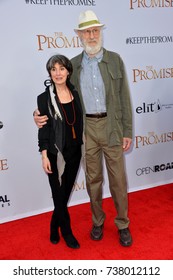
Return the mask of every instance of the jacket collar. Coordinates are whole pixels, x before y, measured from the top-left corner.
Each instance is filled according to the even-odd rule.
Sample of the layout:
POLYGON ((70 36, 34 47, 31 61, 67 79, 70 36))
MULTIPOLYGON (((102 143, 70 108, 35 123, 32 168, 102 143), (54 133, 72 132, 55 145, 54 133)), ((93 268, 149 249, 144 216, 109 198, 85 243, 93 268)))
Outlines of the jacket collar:
MULTIPOLYGON (((76 63, 77 68, 80 68, 81 66, 82 61, 84 53, 84 51, 82 51, 82 53, 77 56, 76 59, 75 63, 76 63)), ((108 53, 106 49, 104 47, 103 49, 103 57, 101 61, 103 62, 108 63, 109 59, 108 57, 108 53)))

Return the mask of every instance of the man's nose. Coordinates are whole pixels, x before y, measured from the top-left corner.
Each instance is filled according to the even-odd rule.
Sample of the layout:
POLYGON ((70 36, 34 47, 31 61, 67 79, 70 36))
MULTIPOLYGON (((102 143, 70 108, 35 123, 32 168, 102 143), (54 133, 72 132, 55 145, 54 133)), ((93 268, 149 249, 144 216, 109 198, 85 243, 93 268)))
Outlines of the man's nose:
POLYGON ((92 30, 90 30, 90 34, 89 32, 90 38, 94 38, 94 31, 92 30))

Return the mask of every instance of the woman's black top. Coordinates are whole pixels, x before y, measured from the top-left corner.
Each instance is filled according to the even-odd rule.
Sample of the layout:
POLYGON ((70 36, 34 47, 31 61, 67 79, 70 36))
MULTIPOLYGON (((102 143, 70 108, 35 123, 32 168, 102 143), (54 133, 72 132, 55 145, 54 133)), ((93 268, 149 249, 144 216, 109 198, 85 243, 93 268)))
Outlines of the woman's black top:
POLYGON ((72 134, 72 127, 67 124, 62 108, 62 105, 66 113, 69 124, 73 122, 74 115, 71 102, 64 104, 60 104, 55 93, 55 99, 62 117, 62 121, 59 117, 55 119, 55 111, 53 105, 51 104, 51 100, 48 86, 45 91, 37 97, 37 104, 41 115, 47 115, 48 119, 47 124, 40 128, 38 132, 38 141, 39 151, 47 150, 55 155, 59 149, 63 155, 67 149, 69 150, 71 146, 80 145, 84 142, 82 140, 83 126, 83 115, 82 108, 80 100, 78 93, 74 88, 72 84, 68 85, 69 89, 72 93, 75 111, 76 119, 74 126, 76 137, 76 139, 73 139, 72 134))

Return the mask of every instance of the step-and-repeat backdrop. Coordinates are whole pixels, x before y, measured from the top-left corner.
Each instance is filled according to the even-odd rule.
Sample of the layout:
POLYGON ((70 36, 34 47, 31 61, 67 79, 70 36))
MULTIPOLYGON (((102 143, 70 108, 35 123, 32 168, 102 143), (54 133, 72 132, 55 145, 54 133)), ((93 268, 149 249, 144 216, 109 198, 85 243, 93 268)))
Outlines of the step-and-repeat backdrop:
MULTIPOLYGON (((120 54, 125 63, 130 87, 133 110, 134 132, 133 147, 125 156, 128 181, 128 191, 131 192, 172 182, 173 178, 173 36, 172 28, 173 24, 173 0, 167 0, 72 0, 0 0, 0 7, 0 95, 0 223, 49 211, 53 208, 51 194, 47 178, 42 169, 40 155, 38 151, 37 134, 37 128, 34 123, 32 114, 36 106, 37 95, 44 91, 44 80, 48 78, 45 66, 47 61, 52 54, 61 53, 71 58, 82 51, 79 40, 73 29, 77 26, 79 13, 84 10, 91 9, 96 12, 101 22, 105 24, 104 35, 104 47, 120 54)), ((81 167, 69 205, 79 204, 89 201, 86 189, 84 172, 81 167)), ((105 173, 104 197, 110 196, 106 171, 105 173)))

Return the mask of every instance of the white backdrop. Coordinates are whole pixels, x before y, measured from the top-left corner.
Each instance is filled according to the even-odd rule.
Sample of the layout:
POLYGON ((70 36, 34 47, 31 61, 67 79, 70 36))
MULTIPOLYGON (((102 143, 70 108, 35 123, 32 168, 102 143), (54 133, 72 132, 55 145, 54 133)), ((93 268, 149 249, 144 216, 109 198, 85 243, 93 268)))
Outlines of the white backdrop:
MULTIPOLYGON (((0 223, 44 212, 50 211, 53 205, 48 180, 42 169, 40 156, 38 152, 37 139, 37 128, 34 124, 32 114, 36 106, 36 96, 44 91, 44 80, 48 77, 45 67, 48 58, 55 53, 62 53, 70 58, 82 51, 74 29, 77 25, 79 13, 83 10, 90 9, 94 10, 102 23, 106 25, 104 32, 104 48, 120 53, 125 63, 130 87, 133 110, 134 128, 134 140, 132 149, 125 156, 128 180, 128 187, 130 192, 173 182, 173 127, 172 123, 173 109, 173 35, 172 31, 173 21, 173 5, 172 1, 132 0, 32 0, 0 0, 0 38, 1 42, 0 61, 1 76, 0 81, 0 223)), ((83 203, 88 201, 83 170, 81 168, 69 205, 83 203)), ((107 178, 105 173, 104 197, 110 196, 107 178)))

